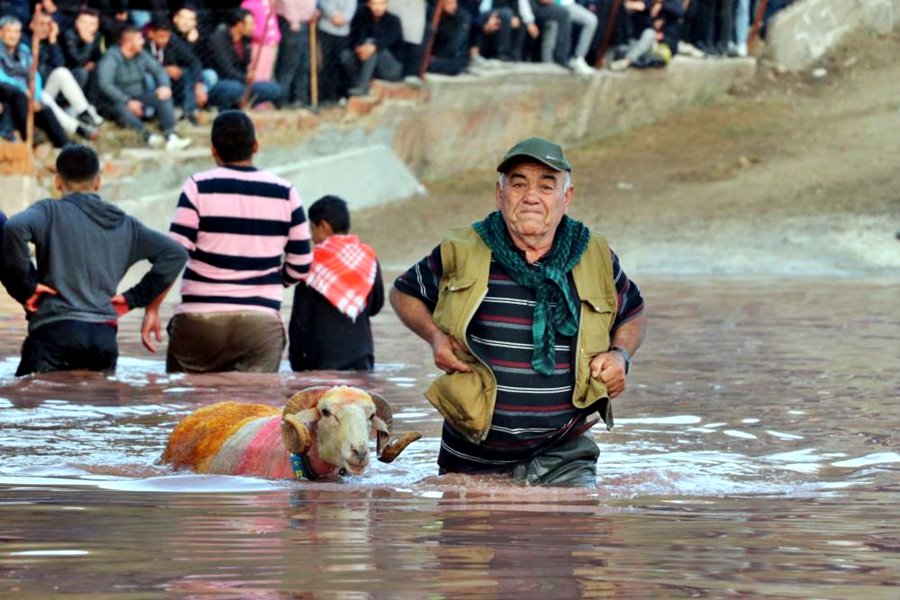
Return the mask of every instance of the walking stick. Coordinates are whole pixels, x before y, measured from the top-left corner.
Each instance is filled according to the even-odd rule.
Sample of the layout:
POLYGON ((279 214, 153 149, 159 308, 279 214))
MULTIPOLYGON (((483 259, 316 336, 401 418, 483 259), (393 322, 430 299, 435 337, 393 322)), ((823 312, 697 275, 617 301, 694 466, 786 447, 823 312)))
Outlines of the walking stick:
POLYGON ((244 91, 239 101, 238 105, 241 110, 246 109, 252 92, 252 86, 255 82, 256 76, 256 71, 263 49, 263 43, 271 21, 271 18, 275 15, 275 11, 270 3, 269 9, 265 20, 258 52, 253 58, 248 68, 247 80, 246 81, 244 91))
POLYGON ((433 51, 435 41, 443 12, 444 0, 438 0, 434 12, 431 22, 431 33, 427 42, 419 72, 419 78, 424 79, 433 51))
POLYGON ((600 69, 604 66, 606 53, 607 53, 612 37, 622 0, 613 0, 609 15, 609 20, 601 43, 598 51, 595 68, 600 69))
POLYGON ((318 62, 317 39, 316 33, 317 31, 317 23, 318 19, 314 17, 310 22, 309 26, 310 40, 310 94, 311 104, 314 110, 318 108, 318 62))
POLYGON ((32 21, 33 26, 31 52, 32 52, 31 61, 29 68, 28 94, 29 98, 26 123, 26 143, 28 152, 33 153, 34 128, 35 112, 35 104, 36 82, 38 67, 40 48, 40 36, 38 30, 38 20, 42 15, 43 8, 41 4, 36 5, 34 15, 32 21))
POLYGON ((757 11, 748 41, 748 53, 752 52, 754 46, 758 38, 761 31, 763 19, 767 6, 768 0, 760 0, 757 11))

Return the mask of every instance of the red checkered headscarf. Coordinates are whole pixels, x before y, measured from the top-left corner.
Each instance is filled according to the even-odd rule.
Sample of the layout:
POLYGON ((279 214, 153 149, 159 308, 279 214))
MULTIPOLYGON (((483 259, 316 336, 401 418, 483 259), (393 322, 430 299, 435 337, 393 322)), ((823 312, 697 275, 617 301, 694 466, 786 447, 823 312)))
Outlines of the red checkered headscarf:
POLYGON ((348 234, 338 234, 330 236, 314 247, 313 262, 305 280, 308 285, 326 298, 339 311, 353 320, 367 307, 367 298, 374 284, 377 268, 376 255, 373 249, 360 241, 356 235, 348 234))

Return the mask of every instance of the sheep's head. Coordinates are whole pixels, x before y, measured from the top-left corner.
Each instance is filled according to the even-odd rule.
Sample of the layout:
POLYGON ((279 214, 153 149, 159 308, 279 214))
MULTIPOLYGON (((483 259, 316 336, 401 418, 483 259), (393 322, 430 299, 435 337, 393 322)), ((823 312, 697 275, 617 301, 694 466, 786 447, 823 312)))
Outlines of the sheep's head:
POLYGON ((332 388, 322 387, 308 388, 297 393, 288 402, 282 414, 282 434, 285 447, 292 452, 300 454, 310 454, 340 470, 353 474, 361 474, 369 464, 368 441, 371 433, 377 434, 377 457, 384 462, 390 462, 399 455, 406 446, 421 436, 416 432, 409 433, 399 440, 391 440, 392 413, 387 402, 379 396, 354 387, 337 386, 332 388))

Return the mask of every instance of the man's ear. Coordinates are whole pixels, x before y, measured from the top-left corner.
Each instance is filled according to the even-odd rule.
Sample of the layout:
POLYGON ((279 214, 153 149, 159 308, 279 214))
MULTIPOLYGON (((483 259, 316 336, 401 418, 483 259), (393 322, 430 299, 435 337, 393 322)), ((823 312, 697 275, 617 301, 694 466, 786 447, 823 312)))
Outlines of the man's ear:
POLYGON ((254 142, 253 151, 252 149, 253 154, 256 154, 259 150, 259 144, 258 140, 255 140, 254 142))
POLYGON ((223 164, 219 155, 215 147, 216 146, 210 145, 211 150, 211 154, 213 158, 215 163, 219 166, 223 164))
POLYGON ((102 185, 102 181, 101 177, 98 173, 94 178, 91 190, 94 192, 99 192, 100 189, 102 185))
POLYGON ((61 177, 57 174, 55 175, 54 176, 54 181, 55 189, 60 192, 62 193, 63 191, 63 181, 61 177))

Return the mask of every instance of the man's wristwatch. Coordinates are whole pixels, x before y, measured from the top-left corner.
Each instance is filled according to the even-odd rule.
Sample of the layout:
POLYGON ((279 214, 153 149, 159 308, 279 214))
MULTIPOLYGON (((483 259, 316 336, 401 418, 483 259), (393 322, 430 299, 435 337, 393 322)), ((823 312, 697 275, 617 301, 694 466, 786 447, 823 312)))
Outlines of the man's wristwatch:
POLYGON ((618 352, 622 355, 625 360, 625 374, 627 375, 629 371, 632 358, 628 351, 618 346, 612 346, 609 351, 614 351, 618 352))

